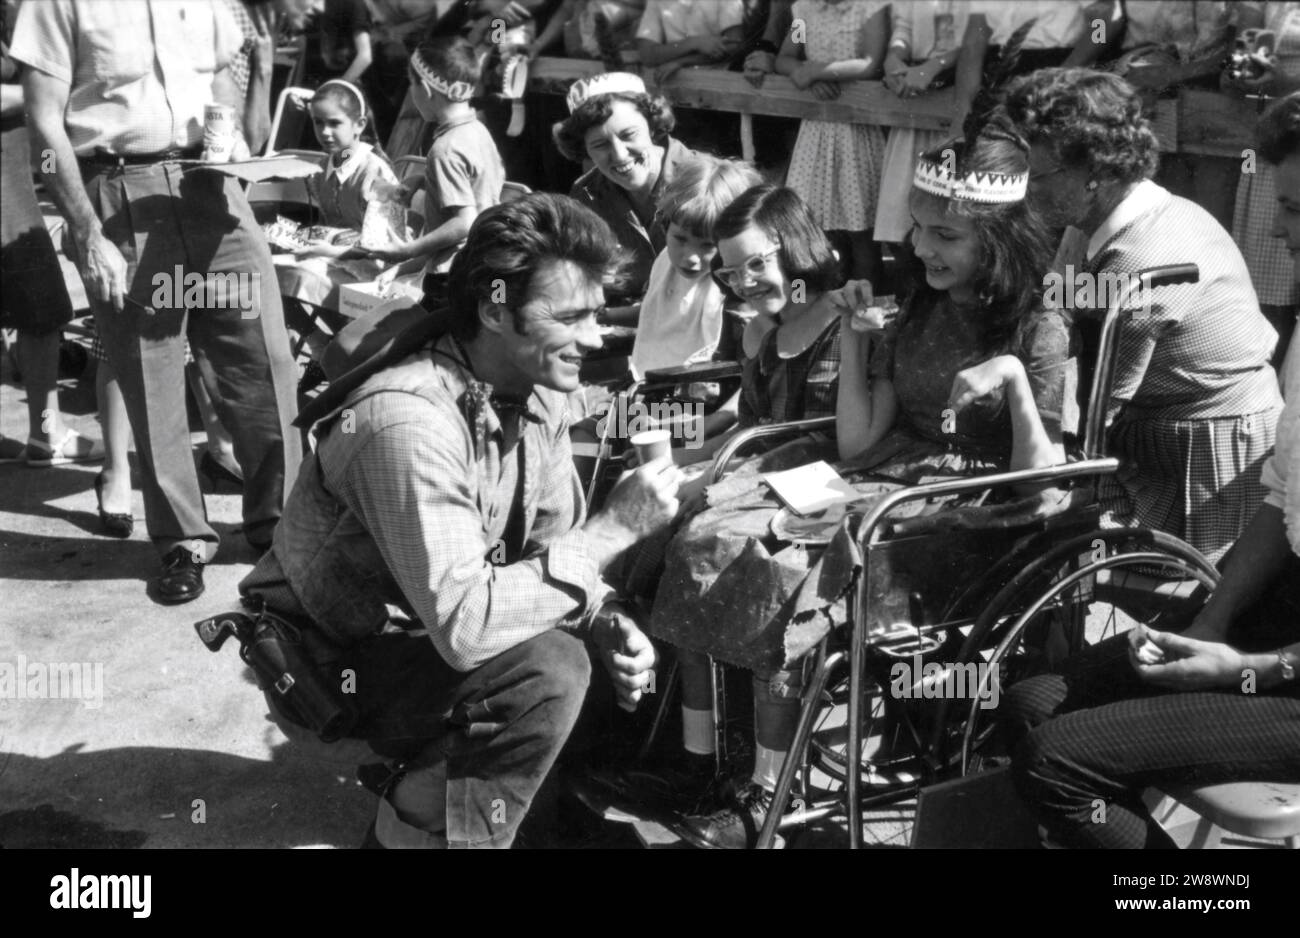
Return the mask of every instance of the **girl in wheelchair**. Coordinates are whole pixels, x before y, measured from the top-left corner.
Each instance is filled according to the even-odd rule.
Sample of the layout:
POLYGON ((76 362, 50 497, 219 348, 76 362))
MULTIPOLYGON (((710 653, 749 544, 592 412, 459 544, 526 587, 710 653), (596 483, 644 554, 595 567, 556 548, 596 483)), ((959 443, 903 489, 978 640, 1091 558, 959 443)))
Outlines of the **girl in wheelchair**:
MULTIPOLYGON (((919 164, 909 205, 914 219, 909 277, 895 322, 877 305, 870 283, 857 282, 819 294, 804 315, 816 317, 799 335, 811 345, 832 334, 843 350, 834 373, 818 392, 834 389, 838 454, 850 470, 869 469, 895 483, 914 483, 925 476, 978 474, 1064 463, 1064 435, 1077 429, 1076 372, 1071 325, 1059 311, 1043 307, 1041 279, 1050 262, 1047 234, 1024 202, 1028 173, 1027 145, 1001 124, 985 128, 972 145, 959 140, 926 155, 919 164)), ((774 589, 770 609, 759 610, 753 594, 764 591, 753 576, 730 576, 727 568, 755 570, 756 526, 766 515, 734 500, 691 519, 671 544, 649 630, 661 638, 731 650, 751 642, 775 618, 786 591, 774 589)), ((751 847, 772 802, 776 779, 796 731, 804 661, 786 659, 783 670, 754 671, 755 763, 751 778, 722 810, 683 817, 677 828, 683 838, 700 847, 751 847)), ((685 762, 663 776, 676 792, 699 792, 712 775, 716 733, 708 658, 698 650, 681 650, 685 762)), ((745 258, 736 289, 758 309, 758 328, 764 315, 779 325, 777 300, 792 284, 773 275, 765 255, 781 250, 760 225, 738 239, 723 217, 717 231, 724 264, 745 258)), ((762 373, 762 363, 781 362, 801 344, 777 332, 747 346, 746 378, 762 373)), ((784 419, 827 412, 830 401, 805 392, 800 412, 776 411, 784 419)), ((767 385, 768 400, 779 401, 784 387, 767 385)), ((749 380, 745 397, 760 400, 749 380)), ((738 202, 725 216, 744 210, 738 202)))
POLYGON ((839 457, 849 465, 914 484, 926 475, 977 475, 1064 463, 1063 436, 1078 429, 1077 370, 1071 324, 1061 311, 1044 307, 1042 278, 1051 261, 1047 231, 1025 201, 1027 162, 1026 143, 1004 122, 987 125, 972 147, 959 140, 925 154, 916 169, 910 203, 913 225, 908 244, 912 256, 904 269, 909 277, 896 323, 886 321, 867 282, 851 283, 835 296, 845 314, 843 369, 840 378, 836 426, 839 457))

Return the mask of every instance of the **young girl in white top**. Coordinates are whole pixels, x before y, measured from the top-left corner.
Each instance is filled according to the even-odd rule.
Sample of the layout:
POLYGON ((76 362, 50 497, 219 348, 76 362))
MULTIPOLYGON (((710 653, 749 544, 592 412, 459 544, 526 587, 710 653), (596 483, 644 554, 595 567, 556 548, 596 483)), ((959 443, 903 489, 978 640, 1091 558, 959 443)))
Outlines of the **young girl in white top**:
POLYGON ((390 200, 399 194, 398 181, 377 141, 370 143, 362 139, 371 120, 364 96, 351 83, 336 79, 323 83, 309 102, 316 137, 328 155, 324 172, 307 180, 311 200, 320 207, 320 227, 312 230, 317 237, 295 253, 295 265, 278 267, 282 295, 308 304, 336 309, 339 284, 373 280, 383 270, 383 263, 367 257, 362 249, 369 241, 378 244, 405 240, 404 208, 390 200))

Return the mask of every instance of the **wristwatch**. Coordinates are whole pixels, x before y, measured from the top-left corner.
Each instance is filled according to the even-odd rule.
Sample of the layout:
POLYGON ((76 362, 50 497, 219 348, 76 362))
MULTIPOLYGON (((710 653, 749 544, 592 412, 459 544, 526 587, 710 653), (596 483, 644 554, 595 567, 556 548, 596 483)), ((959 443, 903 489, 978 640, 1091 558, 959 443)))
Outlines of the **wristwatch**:
POLYGON ((1281 676, 1283 681, 1292 681, 1296 679, 1296 670, 1295 666, 1288 658, 1286 653, 1278 651, 1278 659, 1281 670, 1281 676))

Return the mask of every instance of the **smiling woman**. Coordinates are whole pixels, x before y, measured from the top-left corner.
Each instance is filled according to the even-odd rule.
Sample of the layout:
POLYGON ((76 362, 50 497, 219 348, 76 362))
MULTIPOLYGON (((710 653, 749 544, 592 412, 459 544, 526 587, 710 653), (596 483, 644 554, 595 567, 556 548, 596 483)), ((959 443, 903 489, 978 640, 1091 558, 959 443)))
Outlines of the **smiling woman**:
POLYGON ((1150 527, 1176 534, 1217 562, 1242 531, 1265 495, 1259 471, 1273 443, 1281 401, 1270 359, 1278 336, 1261 312, 1246 264, 1228 233, 1203 209, 1152 182, 1160 152, 1138 94, 1118 76, 1081 69, 1044 69, 1017 80, 1006 90, 1004 112, 1031 144, 1029 202, 1057 228, 1073 224, 1087 239, 1086 258, 1063 258, 1091 276, 1130 275, 1162 265, 1196 263, 1200 282, 1152 290, 1149 311, 1122 324, 1109 412, 1109 451, 1126 463, 1120 474, 1103 482, 1103 499, 1108 523, 1150 527))
POLYGON ((593 166, 573 186, 569 195, 601 216, 612 228, 627 262, 618 281, 608 284, 611 302, 633 302, 643 296, 654 259, 666 244, 666 231, 654 208, 680 163, 696 155, 669 135, 676 121, 665 99, 649 96, 640 78, 626 73, 606 73, 576 82, 567 99, 572 114, 553 129, 559 151, 577 163, 588 159, 593 166))

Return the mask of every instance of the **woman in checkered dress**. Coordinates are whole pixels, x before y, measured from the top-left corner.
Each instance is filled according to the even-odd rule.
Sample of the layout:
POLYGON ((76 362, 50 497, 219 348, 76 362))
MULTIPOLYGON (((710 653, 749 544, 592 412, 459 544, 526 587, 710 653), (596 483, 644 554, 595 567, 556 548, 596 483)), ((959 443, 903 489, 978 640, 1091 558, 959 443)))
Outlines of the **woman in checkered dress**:
POLYGON ((1111 524, 1148 526, 1176 534, 1217 562, 1237 538, 1264 499, 1259 472, 1273 445, 1282 402, 1270 360, 1278 335, 1261 313, 1245 262, 1228 233, 1202 207, 1173 195, 1151 181, 1158 159, 1158 143, 1142 113, 1141 99, 1120 77, 1079 69, 1045 69, 1012 83, 1004 100, 1007 113, 1031 142, 1030 198, 1055 227, 1074 226, 1087 238, 1086 254, 1073 265, 1077 277, 1087 277, 1095 289, 1148 268, 1183 263, 1199 265, 1199 283, 1162 287, 1144 296, 1145 305, 1121 326, 1113 389, 1108 407, 1109 451, 1122 460, 1121 471, 1103 485, 1105 519, 1111 524))

